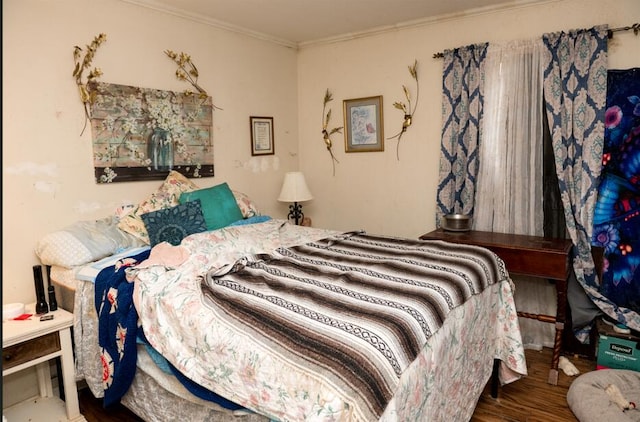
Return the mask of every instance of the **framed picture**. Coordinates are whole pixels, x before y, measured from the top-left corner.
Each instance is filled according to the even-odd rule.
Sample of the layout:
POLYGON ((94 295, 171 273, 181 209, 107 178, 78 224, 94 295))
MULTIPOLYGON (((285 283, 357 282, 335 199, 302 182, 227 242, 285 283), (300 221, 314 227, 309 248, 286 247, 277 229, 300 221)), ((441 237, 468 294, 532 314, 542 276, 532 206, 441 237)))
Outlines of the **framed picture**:
POLYGON ((382 108, 383 96, 376 96, 364 98, 343 100, 345 136, 345 152, 359 152, 384 151, 383 114, 382 108))
POLYGON ((273 155, 275 151, 274 146, 274 140, 273 117, 262 117, 250 116, 251 138, 251 148, 252 156, 265 155, 273 155))
POLYGON ((91 105, 91 125, 95 181, 99 184, 148 180, 164 180, 172 169, 190 178, 214 177, 214 161, 212 131, 212 97, 203 98, 178 92, 106 83, 91 83, 91 94, 101 99, 91 105))

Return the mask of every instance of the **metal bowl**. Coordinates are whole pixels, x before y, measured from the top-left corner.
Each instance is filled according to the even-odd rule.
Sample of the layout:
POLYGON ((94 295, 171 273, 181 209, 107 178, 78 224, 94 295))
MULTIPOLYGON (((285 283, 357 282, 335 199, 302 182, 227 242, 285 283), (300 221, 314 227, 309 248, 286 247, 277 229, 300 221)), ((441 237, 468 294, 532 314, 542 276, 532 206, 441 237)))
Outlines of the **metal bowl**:
POLYGON ((472 220, 472 216, 468 215, 460 214, 449 214, 443 216, 441 223, 441 227, 446 231, 455 231, 462 232, 471 230, 472 220))

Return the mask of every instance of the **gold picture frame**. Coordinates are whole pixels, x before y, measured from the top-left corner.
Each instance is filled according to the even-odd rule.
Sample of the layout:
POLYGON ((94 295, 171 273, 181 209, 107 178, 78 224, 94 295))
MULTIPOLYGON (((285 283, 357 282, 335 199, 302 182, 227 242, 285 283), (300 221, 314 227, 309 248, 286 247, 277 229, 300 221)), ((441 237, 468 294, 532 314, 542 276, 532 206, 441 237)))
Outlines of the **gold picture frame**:
POLYGON ((252 156, 269 155, 275 154, 273 117, 268 117, 250 116, 251 144, 251 152, 252 156))
POLYGON ((343 100, 345 147, 345 152, 367 152, 384 151, 383 104, 383 96, 373 96, 371 97, 343 100))

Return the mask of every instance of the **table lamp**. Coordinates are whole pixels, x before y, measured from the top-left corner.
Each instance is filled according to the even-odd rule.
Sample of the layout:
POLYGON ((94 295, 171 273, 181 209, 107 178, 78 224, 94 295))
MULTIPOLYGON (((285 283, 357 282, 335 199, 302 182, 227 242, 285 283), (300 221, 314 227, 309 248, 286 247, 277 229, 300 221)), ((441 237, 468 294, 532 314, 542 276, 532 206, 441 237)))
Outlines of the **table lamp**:
POLYGON ((311 200, 313 197, 307 186, 303 172, 287 172, 285 176, 280 194, 277 201, 284 202, 293 202, 293 204, 289 206, 290 211, 287 218, 294 220, 296 225, 300 225, 300 224, 304 218, 304 216, 300 202, 311 200))

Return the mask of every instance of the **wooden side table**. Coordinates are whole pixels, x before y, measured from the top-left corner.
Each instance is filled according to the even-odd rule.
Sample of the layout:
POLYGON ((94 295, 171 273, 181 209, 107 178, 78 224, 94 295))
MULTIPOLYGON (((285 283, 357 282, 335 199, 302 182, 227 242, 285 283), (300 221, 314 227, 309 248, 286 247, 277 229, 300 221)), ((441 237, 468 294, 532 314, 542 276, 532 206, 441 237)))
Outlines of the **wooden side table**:
MULTIPOLYGON (((66 420, 73 422, 87 421, 80 413, 75 378, 74 361, 70 330, 73 323, 73 314, 61 309, 46 314, 53 315, 54 319, 47 321, 41 321, 39 316, 34 315, 28 320, 11 320, 2 322, 3 358, 3 377, 36 365, 40 398, 34 400, 30 399, 2 410, 9 421, 16 420, 66 420), (61 360, 63 382, 65 393, 65 403, 53 395, 48 361, 59 356, 61 360)), ((26 307, 26 313, 34 313, 35 303, 26 307)))
POLYGON ((557 385, 558 379, 558 366, 560 354, 562 347, 562 336, 566 319, 567 305, 567 282, 571 269, 570 254, 573 243, 568 239, 562 239, 478 231, 451 232, 438 229, 422 235, 419 239, 428 240, 441 240, 456 243, 467 244, 485 247, 498 255, 504 262, 509 273, 555 280, 555 284, 557 300, 557 310, 555 316, 518 312, 518 316, 555 324, 555 337, 551 367, 548 378, 548 384, 557 385))

